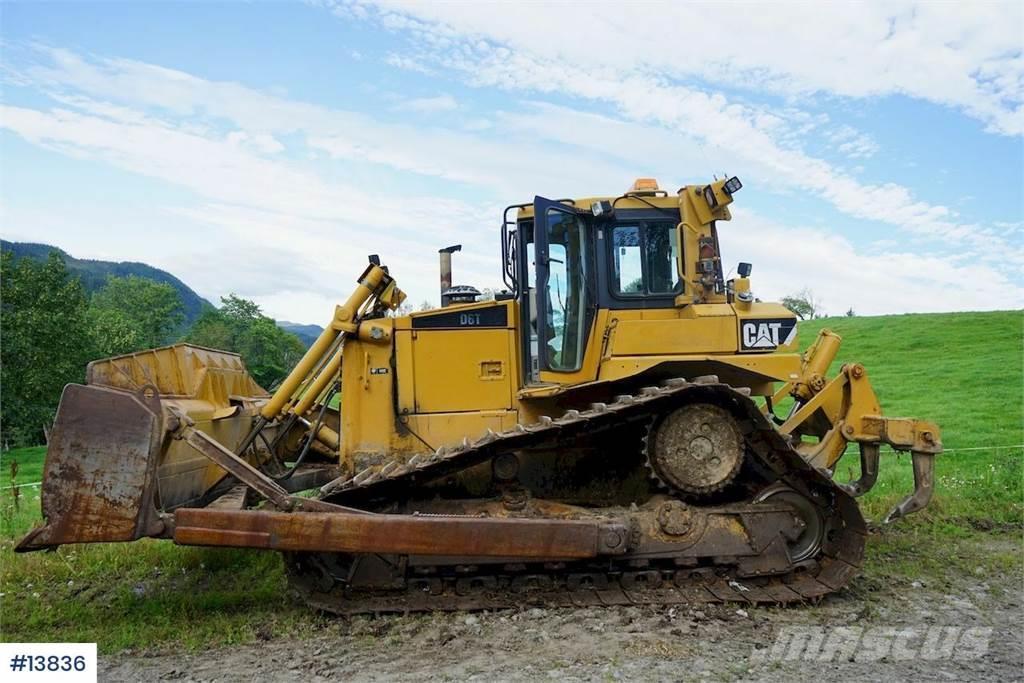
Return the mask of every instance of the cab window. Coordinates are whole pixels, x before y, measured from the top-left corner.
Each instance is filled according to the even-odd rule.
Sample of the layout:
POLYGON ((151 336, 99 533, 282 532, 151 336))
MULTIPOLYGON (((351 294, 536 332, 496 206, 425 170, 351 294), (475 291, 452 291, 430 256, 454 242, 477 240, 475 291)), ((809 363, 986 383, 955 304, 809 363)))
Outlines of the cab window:
POLYGON ((613 226, 611 233, 612 287, 615 293, 626 296, 667 295, 681 292, 681 286, 677 273, 678 240, 675 223, 666 221, 633 223, 613 226))
POLYGON ((647 292, 653 294, 664 294, 675 293, 681 290, 677 273, 677 232, 675 223, 661 222, 647 224, 645 234, 644 261, 647 277, 647 292))

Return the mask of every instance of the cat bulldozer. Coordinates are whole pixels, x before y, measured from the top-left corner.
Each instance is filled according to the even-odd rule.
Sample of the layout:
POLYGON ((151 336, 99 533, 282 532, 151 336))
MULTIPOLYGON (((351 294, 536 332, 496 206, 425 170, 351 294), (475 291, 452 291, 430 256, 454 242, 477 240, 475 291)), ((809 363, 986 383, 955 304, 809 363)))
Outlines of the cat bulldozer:
POLYGON ((20 542, 19 552, 68 544, 166 539, 180 545, 279 550, 296 592, 317 609, 338 613, 498 609, 530 604, 562 606, 712 602, 777 603, 812 600, 843 587, 861 567, 868 527, 855 499, 870 490, 878 477, 881 445, 911 454, 914 490, 881 521, 889 522, 925 507, 932 496, 934 456, 942 451, 939 428, 928 421, 884 416, 863 365, 848 362, 830 376, 841 338, 824 329, 803 354, 798 348, 796 316, 785 307, 755 299, 746 262, 727 280, 717 234, 742 183, 735 176, 666 193, 653 179, 640 179, 622 196, 532 201, 506 208, 500 234, 505 290, 484 301, 471 286, 451 286, 452 246, 441 250, 442 307, 399 315, 405 295, 376 255, 303 358, 271 393, 255 383, 237 354, 182 344, 95 361, 88 366, 86 384, 65 387, 50 435, 41 498, 44 521, 20 542), (859 457, 858 479, 836 481, 837 465, 848 449, 859 457))

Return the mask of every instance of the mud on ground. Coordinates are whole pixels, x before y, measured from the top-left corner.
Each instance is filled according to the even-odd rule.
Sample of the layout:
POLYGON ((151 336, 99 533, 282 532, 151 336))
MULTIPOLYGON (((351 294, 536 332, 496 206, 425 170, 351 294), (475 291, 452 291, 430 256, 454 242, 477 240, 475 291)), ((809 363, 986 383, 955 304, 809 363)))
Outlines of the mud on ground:
POLYGON ((761 607, 730 605, 564 609, 526 608, 514 611, 344 618, 331 619, 311 637, 298 640, 271 637, 257 644, 190 654, 126 653, 100 658, 100 680, 121 681, 156 680, 204 681, 273 680, 405 680, 428 681, 641 680, 698 681, 782 679, 816 681, 885 680, 1019 680, 1024 674, 1024 590, 1019 574, 957 577, 954 588, 935 589, 918 580, 886 585, 862 576, 849 588, 816 604, 793 607, 761 607))

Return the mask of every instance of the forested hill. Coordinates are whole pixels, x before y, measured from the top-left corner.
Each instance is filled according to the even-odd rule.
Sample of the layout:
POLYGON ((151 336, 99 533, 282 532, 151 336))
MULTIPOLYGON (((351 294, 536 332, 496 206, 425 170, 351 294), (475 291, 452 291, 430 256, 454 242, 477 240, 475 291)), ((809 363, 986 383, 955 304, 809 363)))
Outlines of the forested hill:
POLYGON ((69 271, 74 275, 78 275, 87 292, 91 293, 101 288, 106 282, 108 276, 124 277, 132 275, 171 285, 179 294, 183 303, 185 318, 184 325, 191 325, 200 314, 204 306, 211 306, 210 302, 201 297, 197 293, 176 277, 165 271, 140 262, 115 262, 75 258, 59 248, 44 244, 13 242, 2 240, 0 246, 1 250, 12 252, 17 259, 25 257, 44 261, 51 251, 56 251, 62 256, 69 271))
POLYGON ((294 323, 294 322, 279 320, 276 324, 281 328, 296 335, 303 343, 307 348, 312 345, 322 332, 323 328, 319 325, 294 323))

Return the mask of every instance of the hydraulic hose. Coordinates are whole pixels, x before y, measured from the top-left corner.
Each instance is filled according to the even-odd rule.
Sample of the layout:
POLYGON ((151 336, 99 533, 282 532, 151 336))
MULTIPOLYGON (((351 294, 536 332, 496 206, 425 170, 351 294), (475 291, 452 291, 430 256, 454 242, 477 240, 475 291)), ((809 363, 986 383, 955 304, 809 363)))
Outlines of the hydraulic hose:
POLYGON ((324 416, 331 400, 338 391, 337 382, 325 398, 315 421, 311 427, 306 438, 300 455, 289 470, 279 477, 272 477, 277 481, 282 481, 291 477, 303 463, 309 451, 311 444, 320 428, 324 416))

